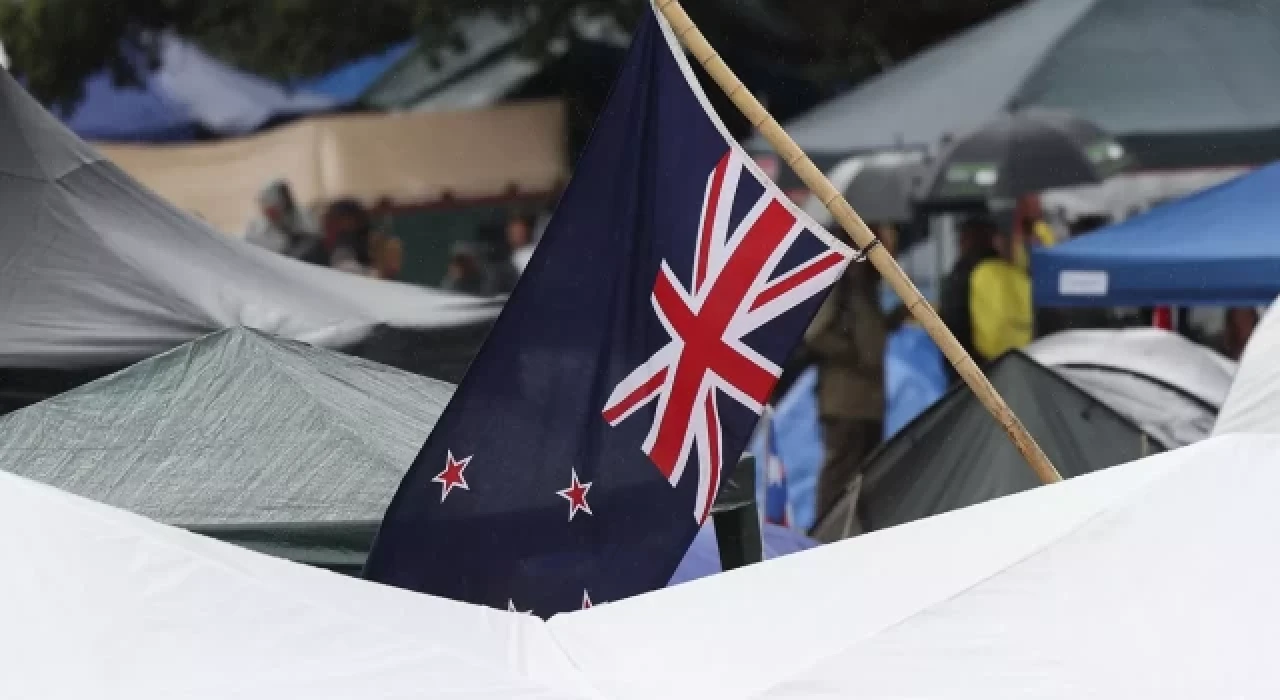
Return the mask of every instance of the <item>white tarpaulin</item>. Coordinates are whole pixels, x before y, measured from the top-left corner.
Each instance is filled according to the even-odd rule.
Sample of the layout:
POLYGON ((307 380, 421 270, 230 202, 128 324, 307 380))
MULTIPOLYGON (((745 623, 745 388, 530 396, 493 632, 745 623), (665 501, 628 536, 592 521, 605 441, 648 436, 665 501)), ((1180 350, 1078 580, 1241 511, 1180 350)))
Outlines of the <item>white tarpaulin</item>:
POLYGON ((1280 687, 1270 643, 1280 619, 1280 569, 1258 555, 1271 550, 1280 520, 1272 496, 1280 486, 1280 436, 1228 436, 1064 482, 641 596, 542 621, 532 617, 413 594, 248 552, 0 472, 0 554, 9 564, 0 597, 0 696, 17 698, 246 699, 375 697, 560 698, 1043 698, 1274 698, 1280 687))
POLYGON ((1274 642, 1280 622, 1280 568, 1270 560, 1280 522, 1274 499, 1280 488, 1280 436, 1227 436, 1008 497, 551 620, 549 626, 594 687, 611 698, 696 697, 707 698, 937 698, 985 700, 1111 698, 1280 698, 1280 668, 1274 661, 1274 642))
POLYGON ((1234 433, 1280 433, 1280 363, 1276 362, 1280 354, 1280 311, 1275 303, 1264 315, 1252 334, 1241 358, 1239 369, 1213 430, 1215 435, 1234 433))
POLYGON ((26 93, 7 72, 0 72, 0 245, 0 368, 98 367, 135 361, 218 329, 241 325, 289 338, 332 347, 359 342, 377 325, 414 329, 446 328, 492 319, 497 314, 491 303, 442 292, 365 278, 292 260, 218 233, 149 192, 76 137, 26 93))
POLYGON ((543 625, 535 618, 418 595, 275 559, 178 530, 0 472, 0 554, 7 562, 0 607, 0 697, 41 699, 200 700, 304 698, 308 700, 458 698, 479 699, 584 697, 543 625))

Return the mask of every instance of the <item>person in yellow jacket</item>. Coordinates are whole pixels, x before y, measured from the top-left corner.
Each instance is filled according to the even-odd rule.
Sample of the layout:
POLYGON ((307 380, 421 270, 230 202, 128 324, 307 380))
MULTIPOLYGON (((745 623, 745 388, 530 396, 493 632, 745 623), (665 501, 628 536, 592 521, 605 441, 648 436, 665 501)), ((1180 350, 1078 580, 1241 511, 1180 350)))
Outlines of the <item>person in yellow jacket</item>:
MULTIPOLYGON (((1007 259, 997 249, 998 231, 995 223, 986 217, 973 217, 963 222, 960 232, 960 257, 943 285, 940 316, 961 344, 979 364, 990 362, 1011 349, 1023 347, 1031 341, 1033 329, 1030 279, 1025 270, 1007 259)), ((957 377, 951 369, 953 380, 957 377)))

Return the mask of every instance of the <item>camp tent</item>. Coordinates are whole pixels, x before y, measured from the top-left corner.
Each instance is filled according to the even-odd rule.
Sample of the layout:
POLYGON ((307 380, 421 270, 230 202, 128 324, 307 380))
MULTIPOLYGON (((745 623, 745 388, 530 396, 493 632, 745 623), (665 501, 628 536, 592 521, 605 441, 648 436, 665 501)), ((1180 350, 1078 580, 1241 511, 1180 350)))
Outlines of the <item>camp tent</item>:
POLYGON ((7 661, 2 688, 12 697, 126 697, 138 700, 305 697, 323 700, 354 697, 577 698, 646 698, 672 695, 733 698, 866 697, 1024 698, 1273 697, 1280 680, 1265 641, 1280 620, 1273 592, 1280 583, 1280 570, 1257 557, 1273 538, 1280 436, 1226 436, 1137 462, 925 520, 542 622, 533 617, 417 595, 269 557, 172 528, 11 475, 0 474, 0 556, 17 563, 0 582, 0 651, 7 661))
POLYGON ((187 342, 208 332, 238 325, 348 351, 409 370, 454 380, 460 377, 501 303, 372 279, 296 261, 220 234, 148 191, 73 135, 38 104, 6 73, 0 73, 0 262, 0 410, 34 400, 187 342))
POLYGON ((783 125, 806 152, 822 163, 850 154, 902 147, 934 147, 945 134, 956 135, 979 126, 1002 110, 1035 106, 1066 109, 1124 140, 1144 168, 1254 164, 1280 156, 1280 97, 1273 88, 1273 67, 1280 64, 1280 5, 1241 1, 1214 3, 1192 0, 1029 0, 894 67, 783 125))
MULTIPOLYGON (((455 386, 340 353, 242 328, 220 331, 0 419, 0 470, 47 483, 75 494, 272 555, 349 574, 359 573, 388 503, 453 392, 455 386)), ((714 537, 699 537, 672 580, 683 581, 719 570, 719 551, 714 537)), ((798 550, 807 540, 766 528, 766 554, 776 556, 798 550)))
POLYGON ((285 119, 332 110, 339 102, 328 95, 306 90, 290 91, 265 79, 239 71, 213 58, 191 43, 170 33, 157 36, 158 63, 154 69, 146 66, 147 58, 140 55, 131 56, 141 72, 141 86, 118 86, 107 68, 95 73, 85 82, 83 98, 72 111, 63 115, 68 126, 83 139, 111 142, 165 142, 190 140, 202 135, 228 136, 245 134, 285 119))
POLYGON ((11 698, 129 698, 133 700, 220 700, 224 698, 342 700, 358 697, 403 700, 431 697, 476 699, 588 697, 537 619, 415 594, 266 556, 179 530, 9 474, 0 473, 0 555, 12 563, 0 584, 0 655, 4 657, 3 696, 11 698))
POLYGON ((0 418, 0 468, 126 510, 289 559, 352 573, 359 571, 381 517, 402 477, 454 390, 452 385, 294 341, 276 339, 256 331, 234 328, 209 335, 110 376, 0 418))
POLYGON ((1052 369, 1135 423, 1166 447, 1178 447, 1207 438, 1224 403, 1236 372, 1236 363, 1213 350, 1174 333, 1154 328, 1067 330, 1039 339, 1026 348, 1027 354, 1038 362, 1052 369))
MULTIPOLYGON (((830 513, 820 516, 812 532, 817 539, 829 542, 866 531, 874 531, 1015 493, 1038 485, 1037 478, 1002 430, 967 387, 959 385, 901 430, 870 457, 864 465, 860 487, 851 489, 830 513)), ((988 370, 990 380, 1065 478, 1120 464, 1166 448, 1128 419, 1051 370, 1016 349, 998 359, 988 370)))
POLYGON ((1008 497, 552 620, 547 624, 595 689, 616 699, 666 697, 674 687, 685 697, 750 698, 945 698, 951 700, 1042 700, 1233 697, 1261 700, 1276 697, 1280 675, 1270 643, 1280 619, 1280 569, 1270 557, 1280 516, 1273 503, 1280 484, 1280 436, 1228 436, 1008 497), (621 640, 644 640, 620 651, 621 640))
POLYGON ((1275 361, 1280 352, 1280 311, 1274 303, 1263 317, 1251 336, 1243 354, 1239 367, 1213 430, 1214 435, 1236 433, 1280 433, 1280 365, 1275 361))
POLYGON ((1280 202, 1273 195, 1280 186, 1280 163, 1275 163, 1191 196, 1153 208, 1143 214, 1052 247, 1034 249, 1032 257, 1033 296, 1038 306, 1145 306, 1171 304, 1182 305, 1246 306, 1267 304, 1280 293, 1280 238, 1274 235, 1274 223, 1280 215, 1280 202))

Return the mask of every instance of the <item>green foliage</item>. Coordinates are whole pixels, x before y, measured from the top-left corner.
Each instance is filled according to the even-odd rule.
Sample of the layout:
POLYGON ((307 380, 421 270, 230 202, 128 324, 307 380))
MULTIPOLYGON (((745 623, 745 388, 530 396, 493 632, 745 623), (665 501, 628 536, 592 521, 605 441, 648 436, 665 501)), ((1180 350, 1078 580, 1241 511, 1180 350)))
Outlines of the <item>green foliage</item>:
MULTIPOLYGON (((317 74, 416 35, 430 48, 459 43, 453 28, 459 18, 485 10, 528 21, 525 48, 532 52, 544 50, 552 38, 566 34, 576 13, 610 17, 629 28, 648 4, 645 0, 337 0, 0 0, 0 35, 11 58, 13 72, 23 75, 30 90, 42 101, 68 106, 78 101, 85 77, 106 66, 119 84, 137 84, 137 64, 155 60, 155 30, 168 29, 193 40, 218 57, 244 69, 278 79, 294 79, 317 74)), ((746 5, 784 14, 801 35, 809 74, 821 82, 845 82, 882 68, 1018 0, 690 0, 685 6, 714 41, 744 36, 733 19, 746 5)))

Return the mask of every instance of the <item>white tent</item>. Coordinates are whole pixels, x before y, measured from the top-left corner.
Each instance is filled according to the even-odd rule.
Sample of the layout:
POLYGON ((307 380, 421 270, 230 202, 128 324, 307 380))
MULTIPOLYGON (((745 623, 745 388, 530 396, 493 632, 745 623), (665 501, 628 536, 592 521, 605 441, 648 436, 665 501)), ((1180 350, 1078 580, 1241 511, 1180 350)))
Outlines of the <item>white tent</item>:
POLYGON ((275 559, 178 530, 0 472, 0 519, 4 524, 0 552, 8 563, 0 603, 0 695, 6 698, 170 700, 280 699, 335 700, 376 697, 380 700, 458 697, 472 699, 584 697, 542 623, 535 618, 422 596, 275 559))
POLYGON ((1251 336, 1242 356, 1239 369, 1213 430, 1215 435, 1234 433, 1280 433, 1280 364, 1275 361, 1280 355, 1280 305, 1273 304, 1263 317, 1251 336))
POLYGON ((1068 330, 1039 339, 1025 349, 1028 355, 1062 375, 1114 410, 1128 418, 1167 447, 1183 446, 1209 436, 1219 409, 1223 406, 1236 371, 1236 363, 1211 349, 1188 340, 1177 334, 1154 328, 1068 330))
POLYGON ((434 331, 487 322, 497 315, 492 302, 352 275, 288 259, 218 233, 148 191, 76 137, 26 93, 8 73, 0 72, 0 228, 0 369, 119 367, 171 348, 208 332, 238 325, 329 347, 347 347, 362 342, 378 327, 434 331))
POLYGON ((1273 496, 1280 488, 1280 436, 1229 436, 985 503, 642 596, 551 619, 548 626, 592 685, 610 698, 694 697, 745 698, 970 698, 977 700, 1112 698, 1272 698, 1280 696, 1280 668, 1274 661, 1274 642, 1280 619, 1280 569, 1265 553, 1273 550, 1280 519, 1273 496))
POLYGON ((0 552, 9 563, 0 596, 0 693, 5 697, 162 699, 416 697, 699 698, 832 697, 891 698, 1273 698, 1280 689, 1270 643, 1280 619, 1280 570, 1265 558, 1280 522, 1272 497, 1280 485, 1280 436, 1228 436, 1035 490, 547 621, 397 590, 256 554, 0 473, 0 552))

